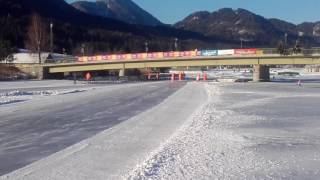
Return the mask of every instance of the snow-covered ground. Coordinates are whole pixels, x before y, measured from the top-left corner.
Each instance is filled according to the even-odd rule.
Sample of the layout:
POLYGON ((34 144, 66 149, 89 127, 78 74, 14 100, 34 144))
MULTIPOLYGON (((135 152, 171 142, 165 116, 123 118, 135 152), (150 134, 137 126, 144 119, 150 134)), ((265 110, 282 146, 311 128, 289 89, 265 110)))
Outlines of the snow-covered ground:
MULTIPOLYGON (((0 105, 9 104, 14 103, 27 101, 32 100, 36 98, 48 96, 52 96, 63 95, 74 93, 84 92, 90 90, 89 88, 76 88, 78 89, 62 90, 52 90, 32 91, 27 91, 15 90, 3 93, 0 93, 0 105)), ((95 88, 90 88, 93 89, 95 88)))
POLYGON ((318 107, 320 103, 319 84, 309 84, 299 87, 294 84, 280 84, 266 83, 264 84, 223 84, 207 85, 210 97, 209 102, 174 136, 162 148, 130 175, 128 179, 320 179, 320 137, 319 132, 320 124, 318 107))
MULTIPOLYGON (((41 81, 35 80, 32 80, 28 81, 4 81, 0 82, 0 90, 14 89, 25 88, 23 89, 30 88, 36 88, 57 87, 74 86, 73 81, 67 80, 51 80, 41 81)), ((78 83, 77 86, 84 86, 85 84, 78 83)))
POLYGON ((173 135, 181 126, 206 100, 206 93, 203 88, 203 84, 194 83, 189 85, 184 88, 179 90, 159 105, 134 117, 133 118, 103 132, 92 138, 88 139, 57 153, 47 158, 41 160, 12 173, 1 177, 3 179, 30 179, 34 180, 39 179, 66 179, 70 180, 93 179, 118 179, 126 177, 129 173, 133 171, 138 164, 142 163, 151 156, 153 151, 157 149, 173 135))
POLYGON ((43 179, 75 179, 79 180, 84 179, 319 179, 320 175, 320 124, 318 107, 320 103, 320 84, 312 83, 303 83, 301 87, 293 83, 240 83, 236 84, 220 83, 199 83, 191 82, 165 100, 160 104, 132 118, 97 135, 14 172, 3 176, 0 179, 28 179, 32 180, 43 179))

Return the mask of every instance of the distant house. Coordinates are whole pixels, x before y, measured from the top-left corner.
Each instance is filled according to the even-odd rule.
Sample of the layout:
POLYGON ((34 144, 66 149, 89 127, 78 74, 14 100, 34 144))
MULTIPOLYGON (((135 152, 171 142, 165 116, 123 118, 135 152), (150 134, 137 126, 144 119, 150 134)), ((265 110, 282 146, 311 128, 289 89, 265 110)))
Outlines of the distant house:
POLYGON ((311 73, 320 73, 320 65, 309 65, 305 67, 306 72, 311 73))

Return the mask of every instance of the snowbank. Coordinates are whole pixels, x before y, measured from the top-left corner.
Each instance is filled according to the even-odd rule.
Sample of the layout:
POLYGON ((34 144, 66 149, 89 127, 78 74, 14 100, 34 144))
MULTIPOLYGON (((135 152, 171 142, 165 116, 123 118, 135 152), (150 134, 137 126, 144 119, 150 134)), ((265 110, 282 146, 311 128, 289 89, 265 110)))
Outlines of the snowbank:
POLYGON ((73 89, 71 90, 53 90, 35 91, 22 91, 16 90, 4 93, 0 93, 0 105, 9 104, 14 103, 23 102, 37 98, 47 96, 53 96, 69 94, 74 93, 84 92, 88 90, 89 89, 73 89))

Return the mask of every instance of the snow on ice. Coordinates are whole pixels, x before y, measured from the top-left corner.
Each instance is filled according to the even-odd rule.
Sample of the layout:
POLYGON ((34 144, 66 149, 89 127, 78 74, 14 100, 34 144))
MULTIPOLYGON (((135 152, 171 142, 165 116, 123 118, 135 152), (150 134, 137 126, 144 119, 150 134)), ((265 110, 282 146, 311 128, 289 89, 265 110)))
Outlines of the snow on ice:
POLYGON ((190 83, 159 105, 93 137, 28 166, 0 178, 1 179, 75 179, 79 180, 84 179, 320 179, 320 138, 319 133, 320 127, 318 106, 320 101, 319 84, 311 83, 305 84, 301 87, 293 83, 247 83, 235 84, 213 83, 190 83))
POLYGON ((72 90, 53 90, 35 91, 22 91, 16 90, 5 93, 0 94, 0 105, 9 104, 14 103, 27 101, 32 99, 46 96, 53 96, 69 94, 74 93, 84 92, 88 90, 89 89, 74 89, 72 90))

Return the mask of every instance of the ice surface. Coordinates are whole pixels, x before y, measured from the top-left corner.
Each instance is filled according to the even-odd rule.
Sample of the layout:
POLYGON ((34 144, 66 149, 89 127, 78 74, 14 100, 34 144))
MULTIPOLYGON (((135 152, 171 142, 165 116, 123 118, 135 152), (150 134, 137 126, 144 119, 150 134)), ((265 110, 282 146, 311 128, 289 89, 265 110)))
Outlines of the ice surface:
POLYGON ((172 135, 192 114, 200 106, 205 102, 206 94, 201 84, 193 83, 178 91, 162 103, 147 111, 136 116, 131 119, 103 132, 92 138, 83 141, 51 156, 0 178, 5 179, 30 179, 34 180, 39 179, 66 179, 70 180, 93 179, 117 179, 125 177, 139 164, 149 157, 152 151, 156 149, 172 135))
POLYGON ((78 179, 203 179, 319 179, 320 175, 320 124, 318 107, 320 102, 320 84, 312 83, 305 83, 301 86, 297 86, 296 83, 241 83, 237 84, 219 83, 189 83, 159 105, 93 137, 28 166, 0 178, 5 179, 78 179))
POLYGON ((319 179, 320 173, 320 137, 319 132, 320 126, 318 106, 320 101, 319 84, 307 84, 302 88, 293 83, 287 84, 265 83, 261 84, 248 84, 208 85, 211 98, 208 104, 172 138, 151 158, 129 176, 129 179, 319 179))
POLYGON ((8 91, 4 94, 6 98, 21 99, 28 100, 23 102, 0 105, 0 174, 2 175, 22 167, 43 158, 105 130, 114 126, 160 103, 169 96, 183 86, 186 83, 157 82, 151 83, 123 84, 117 85, 103 85, 67 86, 64 84, 56 88, 50 87, 43 88, 35 87, 27 89, 23 88, 15 91, 8 91))

